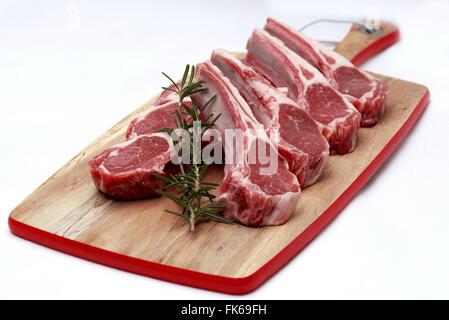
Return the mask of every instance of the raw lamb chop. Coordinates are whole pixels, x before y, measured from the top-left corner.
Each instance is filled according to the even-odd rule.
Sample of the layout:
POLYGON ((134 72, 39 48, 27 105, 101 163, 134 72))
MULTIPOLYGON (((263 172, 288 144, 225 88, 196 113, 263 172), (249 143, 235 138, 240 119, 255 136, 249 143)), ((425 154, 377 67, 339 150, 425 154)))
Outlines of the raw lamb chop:
POLYGON ((301 56, 321 72, 335 89, 342 93, 346 99, 352 103, 362 115, 361 126, 370 126, 376 124, 384 112, 385 108, 385 99, 389 89, 388 85, 384 84, 369 74, 354 66, 350 61, 318 42, 311 39, 304 34, 282 23, 271 18, 268 18, 264 28, 268 32, 273 36, 277 37, 290 49, 301 56))
MULTIPOLYGON (((141 114, 131 122, 127 130, 126 137, 128 139, 136 137, 143 134, 157 133, 161 129, 165 127, 175 128, 175 124, 174 119, 175 117, 174 112, 179 108, 177 99, 176 97, 176 101, 168 102, 164 104, 159 106, 153 107, 147 111, 141 114)), ((184 102, 187 106, 191 107, 191 101, 186 101, 184 102)), ((182 115, 183 118, 187 116, 182 115)))
POLYGON ((246 62, 265 75, 276 87, 288 87, 288 96, 306 110, 312 118, 320 124, 323 134, 330 143, 330 154, 343 154, 353 151, 356 144, 361 115, 343 96, 332 87, 322 74, 305 60, 285 46, 281 41, 257 27, 253 33, 247 44, 246 62))
POLYGON ((226 206, 222 213, 226 217, 238 222, 251 226, 272 225, 278 225, 284 223, 293 213, 300 195, 300 187, 295 175, 288 170, 286 162, 279 158, 275 147, 265 133, 263 126, 256 120, 249 107, 238 91, 216 66, 209 61, 197 65, 196 80, 203 80, 208 90, 195 95, 191 98, 199 105, 203 105, 216 93, 216 98, 204 111, 206 115, 222 113, 215 126, 226 138, 226 129, 240 130, 242 138, 242 146, 234 151, 234 143, 225 138, 225 152, 228 156, 232 153, 235 157, 235 161, 225 163, 225 176, 220 189, 220 194, 217 198, 217 202, 226 206), (268 169, 269 165, 261 164, 261 160, 250 162, 260 145, 268 149, 267 153, 275 157, 277 161, 277 169, 265 176, 263 169, 268 169))
POLYGON ((154 133, 146 135, 141 135, 107 149, 95 157, 89 160, 88 164, 95 184, 98 189, 104 193, 112 197, 122 199, 135 199, 147 197, 156 194, 154 190, 162 189, 165 184, 163 180, 152 175, 154 172, 165 176, 164 169, 174 152, 174 148, 171 138, 165 133, 154 133))
POLYGON ((297 177, 302 188, 311 185, 319 178, 329 153, 329 145, 321 133, 320 129, 312 118, 292 100, 273 86, 252 68, 222 49, 212 51, 211 62, 216 65, 238 90, 251 108, 257 120, 264 125, 266 131, 270 138, 274 135, 279 138, 278 146, 279 152, 288 162, 289 168, 297 177))

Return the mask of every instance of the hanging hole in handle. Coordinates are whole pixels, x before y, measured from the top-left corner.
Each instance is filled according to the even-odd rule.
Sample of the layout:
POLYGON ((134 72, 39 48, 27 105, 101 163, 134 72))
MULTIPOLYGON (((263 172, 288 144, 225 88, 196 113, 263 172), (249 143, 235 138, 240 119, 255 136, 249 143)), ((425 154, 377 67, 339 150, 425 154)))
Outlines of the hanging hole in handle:
POLYGON ((383 29, 381 28, 374 29, 374 31, 369 30, 365 28, 362 26, 361 25, 358 29, 358 31, 364 34, 371 35, 379 34, 383 32, 383 29))

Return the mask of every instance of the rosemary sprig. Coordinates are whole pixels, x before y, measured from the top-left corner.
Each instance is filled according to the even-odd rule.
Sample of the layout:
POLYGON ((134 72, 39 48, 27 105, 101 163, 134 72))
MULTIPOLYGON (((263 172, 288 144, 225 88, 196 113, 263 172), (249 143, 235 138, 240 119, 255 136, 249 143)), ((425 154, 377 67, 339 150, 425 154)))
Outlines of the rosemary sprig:
MULTIPOLYGON (((194 231, 196 222, 201 218, 209 218, 226 223, 233 224, 233 221, 221 216, 218 212, 225 207, 217 204, 215 201, 215 196, 210 192, 220 185, 214 183, 202 181, 209 165, 203 161, 198 161, 197 148, 195 147, 194 134, 194 122, 199 124, 201 138, 209 128, 211 128, 222 114, 205 116, 202 112, 216 99, 214 95, 200 110, 192 100, 192 107, 187 106, 184 102, 185 98, 197 93, 208 90, 204 85, 202 80, 194 82, 195 67, 187 65, 186 66, 182 79, 178 84, 166 74, 161 73, 173 84, 174 88, 162 87, 165 90, 173 91, 179 95, 179 108, 174 113, 174 121, 177 129, 183 129, 189 132, 188 141, 190 148, 190 155, 189 164, 179 163, 180 174, 172 174, 168 177, 156 174, 153 174, 161 179, 165 180, 167 183, 163 190, 156 190, 156 192, 170 199, 181 207, 181 212, 169 210, 165 210, 166 212, 177 215, 184 218, 189 221, 191 231, 194 231), (166 191, 167 189, 173 187, 177 189, 174 194, 166 191)), ((175 129, 171 128, 162 128, 160 132, 167 132, 170 136, 175 129)), ((175 146, 182 141, 174 141, 175 146)), ((187 143, 183 139, 182 143, 187 143)), ((181 152, 182 148, 178 151, 181 152)))

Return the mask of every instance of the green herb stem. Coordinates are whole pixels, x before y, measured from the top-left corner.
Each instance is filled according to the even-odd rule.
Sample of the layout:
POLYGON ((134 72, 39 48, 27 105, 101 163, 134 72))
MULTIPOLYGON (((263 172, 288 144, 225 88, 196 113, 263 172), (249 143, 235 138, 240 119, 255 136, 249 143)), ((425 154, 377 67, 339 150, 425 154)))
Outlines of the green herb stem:
MULTIPOLYGON (((214 117, 211 115, 204 117, 203 110, 212 103, 216 96, 213 96, 200 110, 192 100, 192 108, 188 107, 184 102, 185 98, 208 89, 203 86, 203 80, 194 82, 195 67, 187 65, 184 72, 182 79, 179 85, 171 78, 167 74, 162 73, 173 85, 175 89, 167 87, 162 88, 179 94, 179 108, 174 113, 175 117, 174 121, 177 129, 181 128, 189 132, 190 159, 190 164, 184 166, 181 160, 179 164, 180 173, 175 175, 165 176, 154 174, 157 177, 167 182, 163 190, 156 190, 157 193, 168 198, 181 207, 182 211, 178 212, 170 210, 165 210, 166 212, 177 215, 186 219, 189 223, 191 232, 195 230, 195 226, 200 218, 208 218, 233 225, 233 221, 226 218, 218 213, 226 206, 218 205, 215 201, 215 196, 211 192, 219 185, 214 183, 202 181, 205 174, 209 166, 202 160, 198 162, 195 145, 193 124, 195 121, 200 122, 201 138, 205 132, 213 126, 220 116, 220 114, 214 117), (174 194, 170 193, 165 190, 172 187, 178 190, 174 194)), ((172 128, 163 128, 159 131, 165 132, 171 135, 174 129, 172 128)), ((174 141, 175 145, 181 141, 174 141)))

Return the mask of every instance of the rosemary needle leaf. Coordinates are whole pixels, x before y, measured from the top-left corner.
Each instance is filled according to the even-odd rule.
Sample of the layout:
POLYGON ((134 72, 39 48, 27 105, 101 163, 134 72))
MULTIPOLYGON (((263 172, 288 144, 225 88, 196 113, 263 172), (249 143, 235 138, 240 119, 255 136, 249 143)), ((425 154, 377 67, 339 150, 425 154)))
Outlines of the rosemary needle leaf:
MULTIPOLYGON (((195 67, 192 65, 190 74, 189 85, 191 85, 193 81, 195 73, 195 67)), ((199 84, 202 85, 202 82, 199 84)))
POLYGON ((204 176, 208 168, 208 165, 205 165, 201 167, 199 171, 199 177, 201 181, 204 176))
POLYGON ((172 133, 174 129, 170 128, 163 128, 158 131, 160 132, 165 132, 169 134, 170 136, 171 134, 172 133))
POLYGON ((186 219, 188 219, 188 217, 186 216, 181 213, 180 213, 166 209, 165 210, 165 211, 172 214, 177 215, 186 219))
POLYGON ((220 118, 221 114, 219 114, 214 118, 215 119, 211 121, 212 127, 214 125, 216 121, 220 118))
POLYGON ((175 92, 177 93, 178 91, 174 89, 166 87, 162 87, 162 89, 170 91, 175 92))
POLYGON ((180 205, 183 206, 185 205, 184 201, 174 196, 169 193, 162 190, 156 190, 156 192, 170 199, 180 205))
POLYGON ((201 191, 205 194, 209 192, 207 191, 214 190, 217 188, 215 186, 209 186, 205 187, 201 187, 201 191))
POLYGON ((171 79, 168 75, 163 72, 162 73, 165 77, 169 79, 179 92, 179 88, 178 86, 175 82, 175 81, 171 79))
POLYGON ((201 92, 209 90, 206 88, 199 88, 201 89, 197 89, 190 92, 191 95, 201 92))
POLYGON ((187 64, 182 78, 181 84, 181 88, 183 88, 189 72, 189 66, 190 68, 189 64, 187 64))
POLYGON ((158 178, 168 182, 171 180, 165 176, 155 173, 152 173, 152 175, 158 178))
POLYGON ((212 212, 207 212, 207 216, 208 216, 212 218, 221 222, 222 222, 229 224, 235 224, 235 222, 220 215, 212 212))
POLYGON ((215 186, 216 187, 220 185, 216 183, 206 182, 201 182, 202 185, 215 186))
MULTIPOLYGON (((217 95, 215 95, 211 97, 202 108, 202 112, 204 112, 204 111, 211 103, 212 102, 215 100, 216 96, 217 95)), ((211 116, 212 116, 212 114, 208 115, 211 116)))

